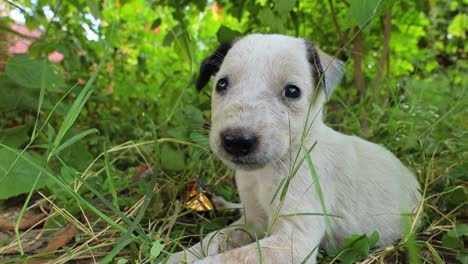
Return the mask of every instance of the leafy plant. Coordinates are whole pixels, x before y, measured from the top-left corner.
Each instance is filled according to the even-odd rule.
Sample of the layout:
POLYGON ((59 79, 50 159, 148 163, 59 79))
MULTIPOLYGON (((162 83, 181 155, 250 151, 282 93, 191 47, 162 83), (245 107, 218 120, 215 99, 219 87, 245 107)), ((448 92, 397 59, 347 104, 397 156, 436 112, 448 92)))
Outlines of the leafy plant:
POLYGON ((374 231, 370 236, 364 235, 353 235, 348 238, 344 241, 344 245, 339 251, 333 250, 327 252, 330 256, 335 257, 334 260, 339 259, 341 264, 349 264, 354 263, 358 261, 364 260, 369 254, 371 247, 372 249, 379 240, 379 236, 378 232, 374 231))

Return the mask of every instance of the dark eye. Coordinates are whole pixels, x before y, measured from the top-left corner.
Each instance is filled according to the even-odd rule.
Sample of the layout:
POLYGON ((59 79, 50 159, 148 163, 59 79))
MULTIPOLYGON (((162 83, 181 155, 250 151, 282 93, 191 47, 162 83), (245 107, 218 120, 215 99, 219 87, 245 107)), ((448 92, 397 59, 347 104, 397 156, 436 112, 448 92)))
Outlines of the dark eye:
POLYGON ((299 88, 297 86, 293 85, 288 85, 284 88, 283 93, 283 94, 285 97, 292 98, 299 98, 301 93, 299 88))
POLYGON ((225 92, 223 91, 227 90, 227 89, 229 85, 229 83, 227 79, 228 78, 222 78, 219 80, 218 81, 216 85, 216 91, 220 93, 221 92, 225 92))

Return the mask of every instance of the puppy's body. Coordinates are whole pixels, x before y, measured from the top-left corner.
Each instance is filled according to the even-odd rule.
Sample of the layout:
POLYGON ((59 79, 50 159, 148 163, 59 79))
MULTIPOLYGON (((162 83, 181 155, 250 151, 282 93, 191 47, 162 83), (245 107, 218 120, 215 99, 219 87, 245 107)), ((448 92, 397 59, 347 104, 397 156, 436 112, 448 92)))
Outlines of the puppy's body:
POLYGON ((246 36, 205 61, 200 74, 216 74, 215 87, 212 100, 212 125, 210 141, 214 153, 236 170, 236 180, 241 200, 244 206, 244 215, 230 227, 210 234, 201 242, 185 252, 178 253, 171 258, 169 262, 178 262, 185 257, 188 262, 207 263, 258 263, 261 257, 265 263, 299 263, 309 256, 308 263, 315 263, 318 246, 340 246, 344 239, 353 234, 369 234, 377 230, 381 236, 378 245, 389 245, 401 237, 402 213, 412 212, 420 198, 416 179, 393 154, 382 147, 356 137, 343 135, 327 127, 322 120, 322 106, 341 76, 341 64, 303 40, 279 35, 255 35, 246 36), (316 186, 307 162, 302 162, 304 155, 303 148, 310 148, 315 145, 309 153, 321 186, 316 186), (321 192, 327 213, 341 217, 330 217, 333 240, 326 233, 326 221, 324 216, 316 215, 325 213, 318 192, 321 192), (280 185, 289 176, 287 189, 282 206, 280 200, 282 191, 272 200, 280 185), (259 229, 267 230, 271 226, 271 235, 267 237, 259 229), (279 207, 279 215, 300 215, 274 218, 279 207), (291 177, 294 168, 298 168, 297 172, 291 177), (255 236, 261 240, 255 244, 255 236), (299 89, 301 95, 296 97, 299 89), (199 260, 199 256, 207 256, 199 260))

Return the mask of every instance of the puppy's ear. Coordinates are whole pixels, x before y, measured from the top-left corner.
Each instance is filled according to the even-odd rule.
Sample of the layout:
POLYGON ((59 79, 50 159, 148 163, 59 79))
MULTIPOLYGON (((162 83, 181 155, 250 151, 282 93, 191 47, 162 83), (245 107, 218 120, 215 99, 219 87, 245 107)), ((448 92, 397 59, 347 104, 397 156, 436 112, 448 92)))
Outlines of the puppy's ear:
POLYGON ((199 74, 198 78, 196 82, 196 87, 198 91, 202 90, 205 85, 209 82, 211 76, 216 74, 219 70, 225 56, 232 46, 234 42, 226 42, 221 45, 213 54, 208 57, 204 59, 200 66, 199 74))
POLYGON ((329 55, 317 48, 314 44, 310 42, 306 42, 307 51, 308 59, 312 66, 314 78, 316 82, 321 84, 323 91, 328 99, 332 92, 343 76, 344 68, 343 62, 329 55))

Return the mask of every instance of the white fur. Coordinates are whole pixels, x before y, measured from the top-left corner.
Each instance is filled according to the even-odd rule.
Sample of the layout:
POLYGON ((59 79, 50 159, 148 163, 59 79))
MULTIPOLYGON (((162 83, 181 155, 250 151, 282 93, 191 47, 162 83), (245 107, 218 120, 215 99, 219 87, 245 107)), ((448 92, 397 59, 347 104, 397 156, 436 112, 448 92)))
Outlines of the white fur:
MULTIPOLYGON (((312 103, 308 123, 311 127, 303 144, 308 148, 317 143, 310 153, 320 184, 326 208, 329 214, 339 215, 343 218, 331 217, 331 232, 339 247, 343 240, 353 234, 369 234, 376 230, 380 235, 379 246, 390 245, 400 238, 402 233, 402 222, 400 214, 410 212, 417 206, 420 196, 416 179, 391 152, 378 145, 353 136, 343 135, 326 126, 322 120, 322 108, 326 99, 321 87, 316 88, 312 73, 314 69, 307 59, 305 40, 286 36, 253 34, 236 41, 225 57, 215 80, 228 76, 230 87, 223 96, 213 90, 212 103, 212 127, 209 139, 214 153, 230 166, 236 169, 236 181, 245 214, 230 227, 210 234, 201 242, 186 251, 175 254, 168 263, 180 263, 185 257, 187 262, 206 263, 259 263, 259 254, 255 237, 259 238, 264 263, 300 263, 316 246, 328 247, 332 245, 326 233, 325 216, 298 216, 277 218, 270 236, 266 237, 252 225, 266 231, 271 222, 280 202, 279 194, 271 204, 272 198, 281 180, 288 176, 297 153, 300 161, 304 155, 301 150, 301 137, 310 103, 312 103), (259 146, 252 160, 263 164, 256 169, 246 168, 229 161, 229 155, 223 151, 220 141, 220 131, 232 127, 249 129, 260 136, 259 146), (283 98, 282 91, 285 85, 293 83, 301 89, 302 97, 296 101, 283 98), (207 256, 200 259, 194 255, 207 256), (253 241, 245 229, 254 237, 253 241)), ((307 162, 303 162, 296 175, 292 178, 279 215, 301 213, 324 213, 307 162)), ((328 89, 333 89, 341 77, 342 66, 338 61, 318 50, 322 64, 328 89)), ((317 248, 306 263, 316 263, 317 248)))

